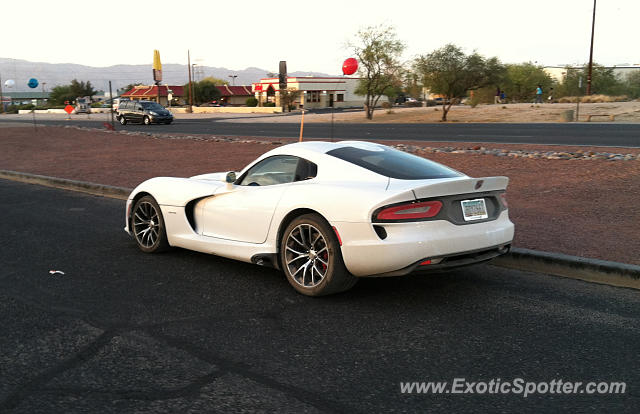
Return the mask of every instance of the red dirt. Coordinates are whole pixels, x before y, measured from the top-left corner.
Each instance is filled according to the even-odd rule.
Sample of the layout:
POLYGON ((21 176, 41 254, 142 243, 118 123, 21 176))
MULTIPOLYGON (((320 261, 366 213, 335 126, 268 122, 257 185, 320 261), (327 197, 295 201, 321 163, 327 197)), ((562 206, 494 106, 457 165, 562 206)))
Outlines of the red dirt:
MULTIPOLYGON (((508 193, 511 218, 516 225, 515 246, 623 262, 640 265, 640 237, 638 233, 640 218, 640 161, 632 161, 528 159, 469 154, 430 153, 423 156, 474 176, 504 175, 510 178, 508 193)), ((261 154, 276 146, 272 144, 201 141, 190 139, 166 139, 55 127, 42 127, 35 134, 31 128, 0 128, 0 169, 19 171, 126 187, 133 187, 145 179, 156 176, 173 176, 186 177, 206 172, 238 170, 261 154)), ((483 144, 487 148, 530 149, 547 150, 543 146, 483 144)), ((479 144, 413 142, 414 145, 467 147, 479 144)), ((584 150, 624 153, 639 153, 626 148, 578 148, 584 150)), ((572 150, 568 147, 552 146, 549 150, 572 150)))

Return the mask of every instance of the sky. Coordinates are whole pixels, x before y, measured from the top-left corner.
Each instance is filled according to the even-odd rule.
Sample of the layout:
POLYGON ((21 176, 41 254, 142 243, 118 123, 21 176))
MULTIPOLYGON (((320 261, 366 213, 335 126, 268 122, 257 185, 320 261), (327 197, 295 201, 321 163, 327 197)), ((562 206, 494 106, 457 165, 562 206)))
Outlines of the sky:
MULTIPOLYGON (((235 0, 231 1, 152 1, 32 0, 3 2, 0 20, 3 36, 0 46, 0 57, 52 63, 73 63, 97 67, 121 64, 152 64, 154 49, 159 49, 163 63, 186 63, 189 48, 193 63, 238 70, 251 66, 277 72, 278 61, 287 60, 289 71, 312 71, 340 75, 343 60, 352 55, 347 43, 357 41, 356 33, 362 27, 374 25, 394 26, 398 38, 407 44, 402 60, 408 61, 420 54, 426 54, 448 43, 454 43, 468 52, 476 51, 485 56, 496 56, 504 63, 532 62, 546 66, 583 63, 588 62, 593 0, 442 0, 362 1, 352 0, 300 1, 296 2, 235 0)), ((640 0, 600 0, 597 5, 594 50, 594 61, 604 65, 640 64, 639 32, 637 26, 640 7, 640 0)))

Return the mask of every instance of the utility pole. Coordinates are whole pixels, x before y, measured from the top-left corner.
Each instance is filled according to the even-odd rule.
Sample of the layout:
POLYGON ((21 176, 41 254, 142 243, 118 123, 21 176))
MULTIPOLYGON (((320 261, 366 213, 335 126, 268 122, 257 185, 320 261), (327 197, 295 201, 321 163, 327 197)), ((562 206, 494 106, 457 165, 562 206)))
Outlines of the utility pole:
POLYGON ((232 85, 235 85, 235 78, 239 77, 237 76, 239 75, 228 75, 228 77, 232 78, 232 85))
POLYGON ((590 54, 587 79, 586 94, 587 96, 591 95, 592 76, 593 56, 594 31, 595 26, 596 4, 596 0, 594 0, 593 5, 592 29, 591 33, 590 54))
POLYGON ((2 89, 2 79, 0 74, 0 113, 4 113, 4 103, 2 89))
POLYGON ((109 93, 110 101, 109 99, 110 105, 110 111, 111 125, 111 129, 114 130, 114 122, 113 103, 112 84, 110 80, 109 83, 109 93))
POLYGON ((190 56, 190 52, 188 49, 188 62, 189 82, 189 108, 188 112, 192 114, 193 98, 193 89, 192 84, 191 69, 190 56))

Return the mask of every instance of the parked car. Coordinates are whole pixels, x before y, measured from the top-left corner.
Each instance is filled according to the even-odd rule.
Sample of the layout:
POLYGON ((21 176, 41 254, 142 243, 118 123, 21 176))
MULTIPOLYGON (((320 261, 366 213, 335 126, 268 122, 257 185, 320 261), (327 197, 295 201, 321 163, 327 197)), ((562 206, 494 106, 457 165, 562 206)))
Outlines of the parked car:
POLYGON ((143 252, 155 253, 174 246, 281 269, 292 286, 303 295, 317 296, 349 290, 361 276, 401 276, 416 272, 436 271, 485 261, 509 252, 514 234, 514 225, 509 219, 505 193, 508 177, 472 178, 438 163, 376 143, 343 141, 337 143, 321 142, 305 142, 286 145, 267 152, 239 172, 214 173, 185 178, 157 177, 143 182, 133 190, 126 203, 125 228, 143 252))
POLYGON ((158 123, 171 124, 173 121, 173 115, 161 105, 155 102, 149 101, 123 100, 118 105, 116 117, 120 124, 125 125, 130 122, 135 123, 141 123, 147 125, 154 123, 158 123))

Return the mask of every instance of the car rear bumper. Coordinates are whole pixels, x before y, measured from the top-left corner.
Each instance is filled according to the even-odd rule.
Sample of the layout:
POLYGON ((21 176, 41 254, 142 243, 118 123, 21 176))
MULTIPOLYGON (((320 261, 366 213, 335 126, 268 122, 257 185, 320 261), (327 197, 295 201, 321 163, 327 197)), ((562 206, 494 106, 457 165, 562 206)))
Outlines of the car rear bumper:
POLYGON ((508 211, 503 211, 496 220, 464 225, 456 225, 446 220, 403 223, 386 223, 382 225, 387 236, 382 238, 377 234, 372 223, 359 223, 337 222, 331 224, 337 228, 343 242, 342 253, 346 268, 356 276, 398 276, 407 274, 417 270, 434 270, 467 265, 487 260, 507 252, 514 235, 514 226, 508 217, 508 211), (427 267, 418 265, 429 258, 433 263, 427 267))

